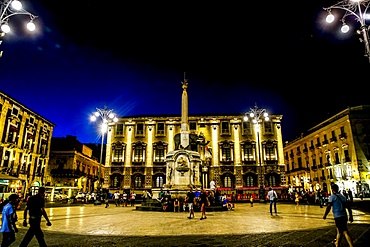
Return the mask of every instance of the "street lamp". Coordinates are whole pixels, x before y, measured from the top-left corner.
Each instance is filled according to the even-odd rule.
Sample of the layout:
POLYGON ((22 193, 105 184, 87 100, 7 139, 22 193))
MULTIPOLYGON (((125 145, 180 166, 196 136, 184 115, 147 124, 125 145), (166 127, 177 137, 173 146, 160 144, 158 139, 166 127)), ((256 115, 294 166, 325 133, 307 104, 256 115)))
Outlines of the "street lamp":
POLYGON ((370 4, 370 0, 343 0, 331 6, 323 9, 328 12, 328 16, 326 18, 326 22, 331 23, 334 21, 335 17, 332 13, 332 9, 339 9, 345 12, 341 20, 342 24, 341 32, 346 33, 351 29, 346 23, 346 18, 349 16, 355 16, 357 21, 360 23, 360 30, 356 30, 358 34, 362 34, 363 39, 360 39, 361 42, 364 42, 365 48, 365 56, 368 57, 370 63, 370 54, 369 37, 368 33, 369 29, 365 19, 369 19, 369 15, 367 13, 370 4))
POLYGON ((260 120, 269 121, 269 117, 267 112, 266 109, 264 109, 258 108, 257 103, 254 108, 250 108, 249 112, 245 113, 244 120, 244 121, 248 121, 251 120, 255 127, 257 139, 258 151, 258 155, 259 167, 258 172, 259 194, 259 201, 264 203, 265 199, 264 176, 264 174, 262 164, 261 148, 260 131, 260 123, 259 125, 260 120))
MULTIPOLYGON (((10 17, 17 15, 26 15, 28 16, 30 20, 27 24, 26 26, 28 30, 32 32, 36 29, 36 25, 34 23, 34 19, 38 17, 36 16, 25 10, 24 10, 21 2, 17 0, 0 0, 0 46, 2 42, 2 38, 6 35, 5 34, 10 32, 11 30, 10 26, 9 25, 9 21, 10 17)), ((0 58, 2 55, 2 51, 0 51, 0 58)))
POLYGON ((98 184, 96 202, 95 200, 94 205, 99 205, 102 203, 99 199, 100 196, 101 198, 101 168, 103 161, 102 162, 103 154, 103 150, 105 135, 108 129, 108 124, 111 122, 116 122, 119 120, 113 112, 113 110, 108 110, 106 106, 105 105, 103 109, 96 108, 96 110, 90 118, 91 121, 94 122, 100 119, 100 128, 102 137, 101 148, 100 159, 98 173, 98 184))

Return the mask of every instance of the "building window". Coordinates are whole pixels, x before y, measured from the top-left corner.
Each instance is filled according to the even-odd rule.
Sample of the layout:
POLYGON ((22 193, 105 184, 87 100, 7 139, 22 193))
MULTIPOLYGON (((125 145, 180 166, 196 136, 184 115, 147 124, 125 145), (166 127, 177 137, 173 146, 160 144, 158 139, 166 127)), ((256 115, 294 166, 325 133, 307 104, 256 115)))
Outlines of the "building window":
POLYGON ((276 160, 275 155, 275 150, 273 146, 266 146, 265 150, 266 154, 266 160, 276 160))
POLYGON ((251 187, 254 186, 254 181, 252 176, 247 176, 246 179, 246 185, 247 187, 251 187))
POLYGON ((136 176, 134 179, 134 188, 142 188, 142 181, 141 176, 136 176))
POLYGON ((226 175, 224 178, 224 187, 229 188, 233 187, 232 186, 232 177, 231 179, 230 175, 226 175))
POLYGON ((14 105, 13 104, 11 115, 17 117, 17 119, 19 114, 20 108, 14 105))
POLYGON ((243 131, 243 135, 251 135, 252 133, 252 126, 251 122, 247 121, 244 121, 242 125, 243 126, 242 131, 243 131))
POLYGON ((345 162, 350 162, 351 161, 348 149, 344 149, 344 152, 345 162))
POLYGON ((120 177, 117 175, 115 175, 113 179, 113 187, 115 188, 119 188, 120 186, 120 177))
POLYGON ((161 136, 165 135, 165 123, 163 122, 158 122, 157 125, 157 132, 156 134, 161 136))
POLYGON ((297 162, 298 160, 298 168, 301 169, 302 169, 302 158, 300 157, 299 156, 297 162))
POLYGON ((164 179, 163 176, 159 175, 161 176, 157 176, 155 180, 155 187, 158 188, 162 188, 164 183, 164 179))
POLYGON ((190 130, 197 130, 197 123, 192 121, 190 123, 189 121, 189 126, 190 130))
POLYGON ((224 121, 222 122, 221 123, 221 134, 228 134, 230 133, 229 126, 229 122, 224 121))
POLYGON ((269 186, 276 186, 277 184, 276 185, 276 180, 275 176, 271 176, 268 178, 268 182, 269 186))
POLYGON ((136 136, 144 136, 144 123, 137 123, 136 126, 136 136))
POLYGON ((116 127, 116 135, 123 135, 124 125, 122 124, 117 124, 116 127))
POLYGON ((273 132, 273 127, 272 127, 273 125, 271 121, 265 121, 263 122, 264 128, 264 132, 267 134, 272 134, 273 132))
POLYGON ((231 161, 231 152, 230 147, 223 147, 222 150, 222 161, 231 161))
POLYGON ((340 163, 339 153, 337 152, 334 153, 335 159, 335 164, 340 164, 341 162, 340 163))
POLYGON ((255 156, 253 151, 254 147, 252 144, 246 144, 248 145, 244 145, 244 161, 255 161, 255 156))
POLYGON ((315 165, 317 165, 315 156, 312 156, 312 166, 315 167, 317 166, 315 165))
POLYGON ((123 149, 121 148, 119 149, 114 149, 113 160, 113 162, 123 162, 124 160, 123 153, 123 149))
POLYGON ((143 162, 143 148, 140 146, 136 146, 134 150, 134 162, 143 162))
POLYGON ((35 122, 35 119, 32 115, 31 117, 30 115, 29 122, 28 121, 29 125, 33 126, 35 122))
POLYGON ((165 162, 165 151, 163 147, 158 147, 155 151, 155 157, 154 161, 157 162, 165 162))

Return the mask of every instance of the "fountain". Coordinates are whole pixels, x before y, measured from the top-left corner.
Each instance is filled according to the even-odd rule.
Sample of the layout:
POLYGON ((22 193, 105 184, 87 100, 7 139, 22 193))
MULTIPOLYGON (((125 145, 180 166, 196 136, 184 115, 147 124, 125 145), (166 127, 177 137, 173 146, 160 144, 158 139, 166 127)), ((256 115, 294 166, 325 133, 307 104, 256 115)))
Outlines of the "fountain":
POLYGON ((163 187, 170 192, 172 197, 178 197, 176 198, 184 197, 189 190, 190 187, 195 188, 201 188, 200 177, 200 169, 201 163, 200 154, 196 151, 190 150, 190 139, 199 137, 194 134, 189 135, 188 112, 188 97, 187 92, 188 82, 185 77, 182 86, 183 90, 182 97, 181 126, 180 134, 175 135, 175 144, 176 150, 168 152, 166 156, 166 183, 163 187))

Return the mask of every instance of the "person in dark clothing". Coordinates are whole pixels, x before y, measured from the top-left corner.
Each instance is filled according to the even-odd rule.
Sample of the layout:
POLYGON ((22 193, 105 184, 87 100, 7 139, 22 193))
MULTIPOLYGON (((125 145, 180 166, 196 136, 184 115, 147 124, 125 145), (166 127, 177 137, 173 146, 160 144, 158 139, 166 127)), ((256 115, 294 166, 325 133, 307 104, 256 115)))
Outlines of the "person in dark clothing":
POLYGON ((109 194, 108 192, 106 193, 105 193, 104 199, 105 197, 104 201, 105 199, 105 208, 108 208, 109 206, 109 194))
POLYGON ((192 187, 190 187, 190 191, 187 194, 186 199, 185 199, 188 205, 189 211, 189 215, 188 219, 191 219, 195 217, 194 212, 194 206, 196 203, 195 197, 195 193, 193 191, 192 187))
POLYGON ((27 211, 29 215, 29 224, 30 226, 19 247, 27 247, 31 240, 35 235, 38 242, 41 247, 47 247, 46 243, 44 239, 44 235, 41 229, 41 220, 43 215, 46 221, 47 221, 46 226, 51 226, 52 225, 44 208, 45 206, 45 198, 44 200, 45 192, 45 187, 39 187, 38 194, 32 196, 28 199, 26 207, 24 211, 24 217, 23 226, 27 227, 27 211))
POLYGON ((210 206, 210 202, 208 198, 208 195, 205 189, 204 188, 201 192, 199 199, 200 201, 202 215, 200 219, 201 220, 208 218, 206 216, 206 206, 210 206))

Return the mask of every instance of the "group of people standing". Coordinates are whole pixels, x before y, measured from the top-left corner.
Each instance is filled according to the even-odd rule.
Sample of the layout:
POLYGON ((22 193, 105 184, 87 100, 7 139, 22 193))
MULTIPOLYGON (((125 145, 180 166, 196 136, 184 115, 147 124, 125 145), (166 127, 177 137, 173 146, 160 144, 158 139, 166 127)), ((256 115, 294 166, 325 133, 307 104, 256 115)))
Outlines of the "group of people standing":
MULTIPOLYGON (((115 206, 118 207, 122 204, 122 207, 127 207, 129 202, 131 207, 134 207, 136 202, 136 193, 133 191, 129 192, 131 193, 129 195, 125 190, 121 195, 119 191, 117 191, 113 193, 112 198, 114 201, 115 202, 115 206)), ((108 195, 105 200, 105 204, 106 204, 105 208, 109 207, 109 200, 108 195)))

